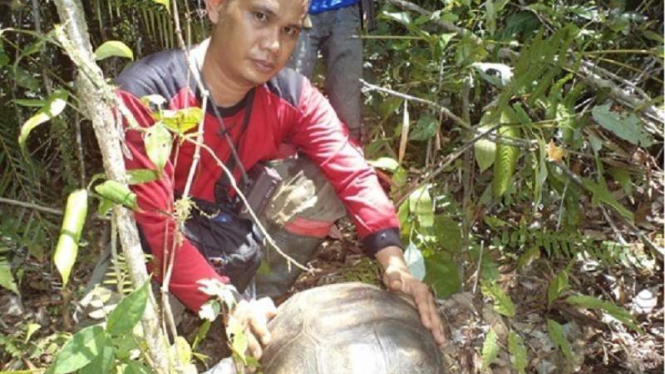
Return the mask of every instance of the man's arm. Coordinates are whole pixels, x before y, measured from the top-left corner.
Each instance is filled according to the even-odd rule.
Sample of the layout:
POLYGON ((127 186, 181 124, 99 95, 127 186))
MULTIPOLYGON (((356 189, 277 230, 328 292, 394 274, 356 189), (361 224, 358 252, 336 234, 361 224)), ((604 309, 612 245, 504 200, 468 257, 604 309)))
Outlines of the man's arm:
MULTIPOLYGON (((229 279, 221 276, 213 269, 194 246, 179 233, 176 239, 176 223, 173 217, 174 186, 173 179, 173 166, 169 160, 165 168, 161 180, 129 186, 137 196, 137 202, 140 209, 134 213, 141 236, 144 251, 150 252, 153 257, 151 269, 157 280, 161 282, 163 278, 165 260, 168 260, 169 255, 174 250, 173 270, 168 289, 191 310, 197 311, 210 297, 199 290, 198 280, 209 278, 217 279, 224 283, 228 283, 229 279)), ((156 169, 146 154, 142 132, 126 128, 126 143, 132 157, 125 159, 127 169, 156 169)), ((155 123, 148 109, 131 93, 118 90, 117 94, 134 116, 141 127, 150 127, 155 123)))
POLYGON ((368 165, 360 149, 348 140, 348 131, 335 114, 329 102, 304 79, 303 90, 298 107, 297 125, 292 130, 290 138, 301 150, 319 166, 333 186, 355 224, 367 254, 376 258, 385 271, 384 281, 390 290, 402 292, 412 297, 421 315, 422 322, 433 334, 438 343, 443 344, 443 332, 433 298, 427 286, 412 276, 404 260, 399 235, 399 224, 394 207, 379 184, 375 171, 368 165))

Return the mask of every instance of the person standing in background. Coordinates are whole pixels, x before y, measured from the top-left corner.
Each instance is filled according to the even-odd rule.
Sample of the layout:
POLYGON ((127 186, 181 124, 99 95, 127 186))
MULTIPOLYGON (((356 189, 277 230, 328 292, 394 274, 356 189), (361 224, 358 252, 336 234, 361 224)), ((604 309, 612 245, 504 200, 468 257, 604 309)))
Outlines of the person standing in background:
POLYGON ((311 0, 309 7, 309 18, 311 22, 311 27, 305 27, 301 33, 296 47, 289 62, 288 66, 296 70, 311 80, 313 76, 319 49, 322 53, 325 65, 325 91, 332 105, 338 116, 348 127, 351 137, 360 143, 364 143, 365 132, 361 119, 360 79, 362 75, 363 53, 361 40, 358 35, 361 26, 361 7, 366 8, 371 7, 371 1, 351 0, 311 0))

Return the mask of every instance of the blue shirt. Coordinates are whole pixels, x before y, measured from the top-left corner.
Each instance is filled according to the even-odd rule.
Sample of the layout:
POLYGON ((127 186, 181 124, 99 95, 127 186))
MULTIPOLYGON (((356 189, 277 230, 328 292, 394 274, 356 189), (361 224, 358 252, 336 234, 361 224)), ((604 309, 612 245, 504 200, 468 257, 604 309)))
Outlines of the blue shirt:
POLYGON ((309 14, 316 14, 345 7, 351 6, 356 4, 360 0, 310 0, 309 14))

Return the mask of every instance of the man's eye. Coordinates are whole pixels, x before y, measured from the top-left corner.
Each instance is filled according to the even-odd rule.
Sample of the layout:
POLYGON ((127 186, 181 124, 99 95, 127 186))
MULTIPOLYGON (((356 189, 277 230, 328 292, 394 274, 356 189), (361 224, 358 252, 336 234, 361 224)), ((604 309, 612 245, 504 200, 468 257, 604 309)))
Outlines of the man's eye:
POLYGON ((268 19, 267 15, 265 13, 259 12, 254 12, 254 15, 255 19, 261 22, 266 22, 268 19))
POLYGON ((289 36, 298 36, 300 30, 298 28, 294 27, 285 27, 284 29, 284 33, 289 36))

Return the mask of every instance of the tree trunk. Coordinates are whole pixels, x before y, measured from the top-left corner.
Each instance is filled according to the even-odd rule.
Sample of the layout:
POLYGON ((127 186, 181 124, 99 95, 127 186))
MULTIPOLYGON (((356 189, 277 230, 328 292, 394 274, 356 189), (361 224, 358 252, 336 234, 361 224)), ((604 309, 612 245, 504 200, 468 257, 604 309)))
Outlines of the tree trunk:
MULTIPOLYGON (((102 155, 105 171, 108 179, 122 182, 126 181, 126 172, 120 144, 122 133, 114 115, 113 106, 116 100, 111 88, 105 83, 102 71, 95 63, 82 7, 80 0, 54 0, 64 29, 56 33, 57 38, 79 69, 79 73, 75 83, 79 99, 85 114, 91 120, 102 155)), ((135 287, 143 284, 149 278, 144 263, 144 258, 137 230, 132 213, 123 207, 115 205, 113 211, 121 242, 135 287)), ((148 348, 148 357, 156 372, 162 374, 170 373, 169 367, 167 339, 160 328, 159 317, 154 296, 150 293, 149 301, 142 319, 142 324, 148 348)))

